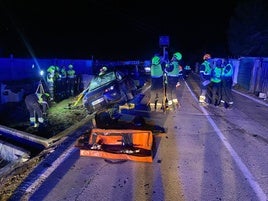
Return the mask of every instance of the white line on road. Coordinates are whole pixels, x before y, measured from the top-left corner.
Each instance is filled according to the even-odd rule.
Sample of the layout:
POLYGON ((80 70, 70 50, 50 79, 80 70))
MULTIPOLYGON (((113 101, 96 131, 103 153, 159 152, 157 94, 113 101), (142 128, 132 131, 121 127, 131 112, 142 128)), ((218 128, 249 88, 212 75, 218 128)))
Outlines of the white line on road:
MULTIPOLYGON (((267 201, 267 197, 266 195, 249 170, 246 166, 242 161, 238 154, 237 154, 228 141, 224 136, 220 130, 212 119, 209 115, 207 111, 204 107, 200 106, 200 107, 202 111, 205 115, 208 120, 214 129, 217 135, 220 139, 226 148, 229 152, 232 157, 243 174, 253 189, 257 196, 260 201, 267 201)), ((195 100, 197 103, 198 101, 198 100, 186 82, 185 83, 186 85, 191 94, 195 100)))
POLYGON ((39 187, 42 182, 43 181, 47 179, 61 163, 73 153, 76 149, 75 147, 70 147, 72 148, 66 149, 68 150, 64 153, 52 163, 50 167, 49 167, 32 183, 26 190, 26 194, 27 196, 31 196, 32 193, 39 187))
POLYGON ((259 100, 248 95, 242 93, 236 90, 231 90, 234 92, 248 98, 248 99, 252 99, 251 100, 261 104, 265 106, 268 106, 268 104, 264 102, 261 100, 259 100))

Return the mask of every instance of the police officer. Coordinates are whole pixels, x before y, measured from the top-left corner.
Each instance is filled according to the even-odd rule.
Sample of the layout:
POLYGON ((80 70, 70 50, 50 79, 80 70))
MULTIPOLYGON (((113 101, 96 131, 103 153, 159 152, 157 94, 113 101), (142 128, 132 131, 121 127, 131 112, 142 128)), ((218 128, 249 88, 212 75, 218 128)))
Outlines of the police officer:
POLYGON ((30 94, 25 97, 25 103, 30 115, 30 119, 29 117, 30 122, 30 126, 37 127, 40 125, 38 124, 43 124, 44 122, 44 118, 47 112, 48 106, 48 99, 49 95, 45 93, 41 94, 42 93, 33 93, 35 94, 30 94))
POLYGON ((211 61, 211 55, 209 54, 205 54, 203 57, 203 62, 200 66, 199 68, 200 82, 201 93, 199 97, 199 103, 206 104, 211 102, 210 97, 209 85, 210 84, 211 72, 212 68, 211 61))

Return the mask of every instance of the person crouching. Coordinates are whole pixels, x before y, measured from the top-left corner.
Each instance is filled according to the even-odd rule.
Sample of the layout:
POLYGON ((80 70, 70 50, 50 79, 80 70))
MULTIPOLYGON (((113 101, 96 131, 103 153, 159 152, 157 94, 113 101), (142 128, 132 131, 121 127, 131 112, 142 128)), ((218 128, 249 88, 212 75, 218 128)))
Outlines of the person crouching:
POLYGON ((44 117, 48 108, 48 106, 47 99, 48 95, 44 93, 43 94, 37 93, 33 93, 35 94, 30 94, 25 97, 25 103, 30 115, 30 119, 29 117, 30 122, 30 126, 34 127, 38 127, 39 125, 44 123, 44 117))

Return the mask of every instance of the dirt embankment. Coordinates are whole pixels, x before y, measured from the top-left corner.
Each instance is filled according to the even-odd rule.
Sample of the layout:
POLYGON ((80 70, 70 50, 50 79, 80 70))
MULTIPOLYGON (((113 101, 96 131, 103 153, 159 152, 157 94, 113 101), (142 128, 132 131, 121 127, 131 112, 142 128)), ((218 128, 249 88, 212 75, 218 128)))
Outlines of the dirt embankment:
MULTIPOLYGON (((1 105, 1 111, 0 124, 5 126, 29 133, 46 138, 49 138, 56 135, 61 132, 82 121, 87 115, 87 112, 80 102, 75 108, 70 105, 75 101, 75 98, 70 98, 57 103, 50 106, 47 116, 47 124, 38 128, 34 128, 29 126, 29 114, 24 102, 18 103, 7 103, 1 105)), ((14 191, 29 174, 34 167, 39 163, 46 154, 46 152, 37 156, 22 164, 18 165, 11 170, 9 174, 4 177, 0 178, 0 201, 4 201, 9 199, 12 195, 14 191)))
POLYGON ((0 124, 5 126, 29 133, 42 137, 49 138, 66 129, 71 126, 80 121, 87 116, 87 112, 80 102, 77 106, 73 107, 72 104, 75 100, 75 98, 69 98, 57 103, 50 104, 50 105, 45 124, 37 128, 30 127, 29 117, 29 113, 26 107, 24 102, 16 103, 7 103, 1 105, 1 111, 0 124))

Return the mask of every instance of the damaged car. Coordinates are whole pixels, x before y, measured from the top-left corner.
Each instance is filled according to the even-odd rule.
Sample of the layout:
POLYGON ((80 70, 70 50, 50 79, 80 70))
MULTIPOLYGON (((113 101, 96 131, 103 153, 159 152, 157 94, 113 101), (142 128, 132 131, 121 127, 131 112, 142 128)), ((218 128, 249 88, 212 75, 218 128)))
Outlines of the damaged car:
POLYGON ((119 71, 111 71, 113 72, 108 72, 102 75, 97 75, 91 80, 83 98, 83 105, 87 110, 89 114, 117 106, 122 105, 133 99, 139 92, 142 86, 137 86, 136 83, 130 76, 119 71))

